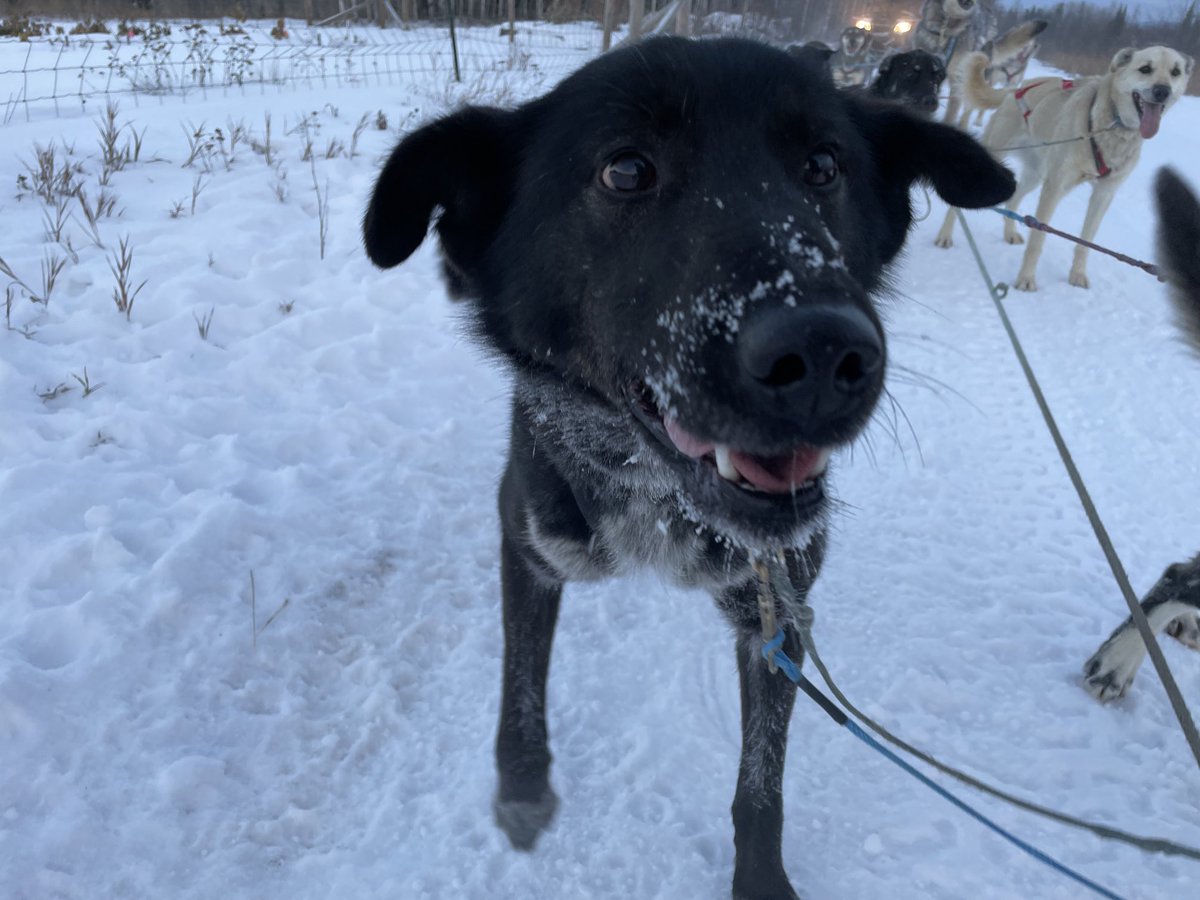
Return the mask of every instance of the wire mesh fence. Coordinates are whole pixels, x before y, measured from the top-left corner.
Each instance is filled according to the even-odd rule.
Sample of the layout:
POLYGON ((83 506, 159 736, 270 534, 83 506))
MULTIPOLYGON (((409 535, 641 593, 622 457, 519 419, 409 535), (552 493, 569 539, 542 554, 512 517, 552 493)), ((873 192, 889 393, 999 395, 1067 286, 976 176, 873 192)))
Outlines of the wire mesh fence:
MULTIPOLYGON (((156 98, 219 95, 274 86, 341 87, 399 84, 437 74, 469 80, 517 72, 553 83, 605 49, 605 24, 613 47, 629 34, 630 19, 637 14, 656 30, 676 21, 677 0, 511 0, 341 0, 335 6, 345 11, 336 25, 310 26, 301 19, 243 21, 232 19, 83 22, 4 19, 4 26, 16 25, 14 36, 0 38, 0 125, 14 120, 87 112, 98 98, 130 97, 135 105, 156 98), (378 10, 395 19, 394 27, 380 28, 375 20, 378 10), (93 25, 108 29, 105 33, 85 33, 93 25)), ((682 0, 685 33, 700 36, 738 34, 778 44, 809 38, 827 39, 838 33, 859 0, 682 0)), ((322 0, 313 9, 333 5, 322 0)))
POLYGON ((562 77, 602 50, 602 25, 590 20, 560 22, 517 21, 514 27, 492 23, 458 23, 453 45, 448 20, 431 20, 399 30, 364 25, 312 29, 299 22, 278 24, 160 23, 119 34, 47 35, 25 39, 0 39, 0 122, 86 110, 98 98, 129 96, 137 104, 154 97, 220 94, 272 86, 340 87, 396 84, 437 73, 469 79, 485 74, 533 70, 551 80, 562 77))

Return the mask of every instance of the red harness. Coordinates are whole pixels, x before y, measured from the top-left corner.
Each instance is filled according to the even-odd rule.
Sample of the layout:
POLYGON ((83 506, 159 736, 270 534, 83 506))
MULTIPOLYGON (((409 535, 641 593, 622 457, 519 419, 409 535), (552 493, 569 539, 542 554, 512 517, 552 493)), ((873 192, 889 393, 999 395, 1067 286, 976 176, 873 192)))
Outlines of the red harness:
MULTIPOLYGON (((1091 105, 1089 105, 1087 127, 1090 146, 1097 172, 1097 177, 1102 178, 1110 174, 1112 170, 1106 164, 1102 152, 1095 139, 1092 118, 1091 105)), ((1014 99, 1027 126, 1033 110, 1024 99, 1026 93, 1034 88, 1046 83, 1046 80, 1032 82, 1014 91, 1014 99)), ((1070 79, 1061 79, 1061 89, 1067 91, 1072 90, 1076 84, 1070 79)))
MULTIPOLYGON (((1025 94, 1029 91, 1041 85, 1046 83, 1046 80, 1040 80, 1028 84, 1018 89, 1014 93, 1014 99, 1023 115, 1023 119, 1027 122, 1033 110, 1024 100, 1025 94)), ((1061 79, 1061 86, 1064 91, 1068 91, 1074 88, 1074 81, 1070 79, 1061 79)))

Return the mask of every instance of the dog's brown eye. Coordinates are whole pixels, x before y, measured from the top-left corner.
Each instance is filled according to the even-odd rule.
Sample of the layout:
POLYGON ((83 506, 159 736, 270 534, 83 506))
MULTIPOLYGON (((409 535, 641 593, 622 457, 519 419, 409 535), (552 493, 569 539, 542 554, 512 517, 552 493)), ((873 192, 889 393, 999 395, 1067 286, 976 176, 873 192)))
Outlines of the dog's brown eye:
POLYGON ((1139 72, 1143 74, 1152 74, 1153 70, 1152 65, 1146 64, 1139 68, 1139 72))
POLYGON ((837 178, 839 174, 839 168, 837 159, 831 149, 822 147, 816 150, 807 159, 804 171, 804 182, 812 186, 823 187, 831 185, 837 178))
POLYGON ((1176 66, 1171 73, 1171 77, 1179 77, 1182 71, 1176 66))
POLYGON ((623 193, 645 191, 655 184, 656 174, 653 164, 638 152, 624 150, 607 163, 601 172, 601 183, 610 190, 623 193))

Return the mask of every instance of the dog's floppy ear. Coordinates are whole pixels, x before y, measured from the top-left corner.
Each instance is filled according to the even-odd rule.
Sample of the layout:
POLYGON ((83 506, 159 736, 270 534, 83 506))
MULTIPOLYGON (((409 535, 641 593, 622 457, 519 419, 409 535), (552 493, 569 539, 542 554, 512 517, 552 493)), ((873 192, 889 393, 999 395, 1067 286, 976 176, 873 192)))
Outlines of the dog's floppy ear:
POLYGON ((461 273, 470 273, 501 221, 509 203, 517 158, 513 121, 516 113, 481 107, 469 107, 427 125, 403 139, 393 151, 379 175, 363 221, 363 237, 369 259, 384 269, 405 261, 423 242, 436 209, 442 210, 436 225, 448 262, 461 273))
POLYGON ((1192 72, 1194 67, 1194 59, 1192 56, 1185 54, 1180 54, 1183 58, 1185 62, 1185 74, 1189 76, 1192 72))
POLYGON ((1123 67, 1129 65, 1137 49, 1129 46, 1118 51, 1112 59, 1110 66, 1110 72, 1114 72, 1123 67))
POLYGON ((982 145, 959 129, 912 116, 890 104, 871 103, 864 99, 852 98, 852 113, 872 148, 880 174, 886 186, 907 190, 916 179, 928 181, 942 199, 951 205, 966 208, 979 208, 994 205, 1008 199, 1016 189, 1013 173, 998 163, 982 145))

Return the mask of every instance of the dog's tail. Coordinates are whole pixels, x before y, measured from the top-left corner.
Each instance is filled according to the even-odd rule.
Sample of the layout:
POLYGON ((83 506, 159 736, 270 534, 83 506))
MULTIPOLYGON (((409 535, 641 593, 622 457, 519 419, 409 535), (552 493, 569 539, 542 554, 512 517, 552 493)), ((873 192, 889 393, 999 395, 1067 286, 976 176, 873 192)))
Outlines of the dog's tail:
POLYGON ((1159 265, 1171 286, 1171 296, 1176 309, 1177 320, 1190 346, 1200 355, 1200 201, 1183 180, 1172 169, 1164 168, 1158 172, 1155 187, 1159 219, 1158 234, 1159 265))
POLYGON ((955 78, 959 82, 967 109, 979 109, 990 110, 998 108, 1009 92, 994 88, 987 79, 985 71, 990 64, 988 56, 982 52, 973 52, 966 55, 961 63, 956 66, 955 78))
POLYGON ((1048 20, 1030 19, 1019 24, 991 42, 993 47, 992 56, 993 60, 1000 62, 1005 62, 1020 55, 1031 42, 1048 27, 1048 20))

